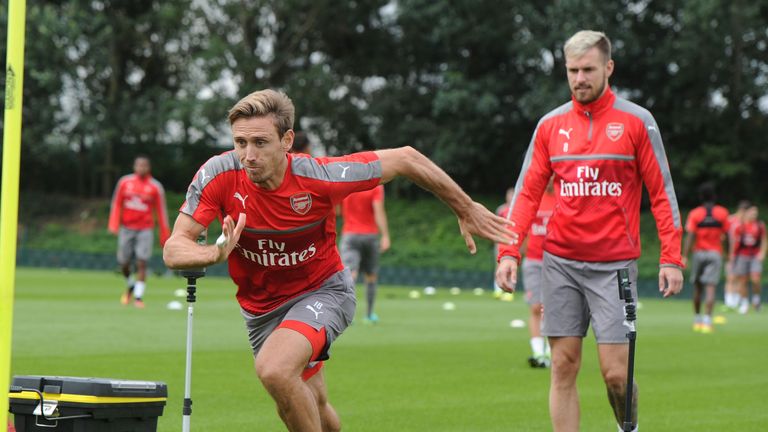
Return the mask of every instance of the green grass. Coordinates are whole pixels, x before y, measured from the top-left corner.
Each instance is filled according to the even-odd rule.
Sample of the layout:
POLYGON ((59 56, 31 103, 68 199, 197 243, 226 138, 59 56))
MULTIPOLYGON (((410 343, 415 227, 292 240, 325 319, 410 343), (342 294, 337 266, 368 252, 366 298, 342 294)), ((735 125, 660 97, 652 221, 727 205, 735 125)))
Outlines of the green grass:
MULTIPOLYGON (((454 297, 443 291, 434 297, 410 300, 407 288, 387 287, 381 291, 378 310, 383 322, 371 327, 357 321, 335 344, 325 370, 331 398, 347 431, 551 431, 547 413, 548 371, 529 369, 525 360, 529 353, 527 330, 511 329, 510 320, 527 316, 524 302, 504 303, 466 292, 454 297), (443 311, 440 305, 447 300, 456 303, 456 311, 443 311)), ((122 281, 115 273, 19 269, 17 275, 12 362, 12 374, 70 375, 165 381, 169 387, 169 401, 159 424, 159 431, 181 430, 186 312, 166 310, 174 290, 186 286, 180 278, 151 278, 149 284, 146 309, 140 310, 118 304, 122 281)), ((641 388, 640 423, 644 431, 763 431, 768 418, 764 405, 768 378, 763 365, 767 357, 768 314, 727 315, 729 322, 711 335, 693 334, 690 329, 692 318, 688 301, 645 300, 639 314, 637 368, 636 377, 641 388)), ((192 430, 207 431, 283 430, 272 403, 253 373, 251 354, 230 280, 206 277, 199 282, 199 302, 195 307, 192 430)), ((597 364, 595 344, 591 335, 585 341, 583 368, 579 380, 583 431, 615 431, 597 364)))

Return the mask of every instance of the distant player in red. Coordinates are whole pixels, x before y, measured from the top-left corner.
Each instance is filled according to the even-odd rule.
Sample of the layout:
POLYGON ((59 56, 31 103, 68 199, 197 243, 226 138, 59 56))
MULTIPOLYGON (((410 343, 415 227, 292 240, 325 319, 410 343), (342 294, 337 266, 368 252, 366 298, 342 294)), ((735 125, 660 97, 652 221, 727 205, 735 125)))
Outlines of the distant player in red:
MULTIPOLYGON (((514 233, 525 238, 548 182, 554 174, 555 209, 548 223, 542 269, 543 335, 548 336, 552 352, 552 367, 550 393, 550 415, 555 432, 579 431, 580 413, 576 380, 581 364, 582 341, 591 325, 597 341, 600 366, 616 421, 620 424, 624 421, 626 392, 631 390, 635 406, 637 402, 637 387, 626 389, 628 346, 622 302, 617 293, 617 270, 629 267, 633 290, 637 279, 637 260, 640 255, 639 230, 640 206, 643 183, 647 188, 661 243, 659 287, 665 298, 680 292, 683 280, 680 245, 682 225, 670 172, 658 125, 647 110, 614 94, 607 83, 614 69, 609 39, 601 32, 579 31, 564 44, 565 64, 572 100, 547 114, 537 124, 518 179, 511 214, 514 233)), ((514 290, 520 253, 518 245, 501 247, 496 280, 504 290, 514 290)))
POLYGON ((761 280, 764 260, 768 246, 768 237, 764 223, 758 219, 758 206, 752 205, 745 211, 743 221, 734 231, 734 241, 731 246, 730 253, 733 275, 734 273, 741 295, 739 313, 746 314, 749 308, 749 287, 750 281, 752 289, 752 304, 755 311, 759 311, 761 307, 761 280))
POLYGON ((376 296, 379 261, 379 253, 387 251, 390 247, 390 239, 384 200, 384 188, 382 184, 372 189, 351 194, 341 203, 343 222, 340 250, 343 264, 350 269, 353 280, 357 280, 358 272, 362 270, 366 287, 366 295, 367 305, 365 322, 375 323, 379 321, 379 317, 374 311, 374 304, 376 296))
POLYGON ((716 289, 721 274, 723 251, 722 244, 730 228, 729 221, 729 213, 727 209, 715 203, 716 198, 714 186, 710 183, 703 183, 699 189, 699 193, 702 205, 694 209, 689 213, 685 227, 686 233, 682 255, 684 264, 687 264, 689 253, 693 250, 692 264, 690 274, 694 289, 693 296, 693 302, 695 317, 693 328, 695 332, 712 333, 712 314, 714 306, 716 289), (703 289, 705 293, 705 314, 701 315, 701 299, 703 289))
POLYGON ((539 368, 546 368, 550 366, 551 360, 550 348, 541 333, 542 307, 541 293, 543 260, 543 249, 547 232, 547 225, 552 215, 556 199, 554 195, 554 189, 552 180, 550 180, 540 203, 535 217, 532 221, 528 235, 521 248, 521 253, 525 254, 522 264, 522 280, 526 295, 526 300, 529 306, 529 321, 530 344, 532 351, 532 356, 528 359, 530 367, 539 368))
MULTIPOLYGON (((515 190, 513 186, 507 189, 505 196, 505 202, 497 207, 495 214, 501 217, 508 218, 509 206, 514 196, 515 190)), ((494 296, 495 298, 507 301, 512 301, 514 298, 513 294, 504 292, 494 279, 493 287, 494 289, 494 296)), ((494 244, 494 256, 497 256, 499 251, 499 244, 494 244)), ((498 264, 495 260, 494 263, 497 267, 498 264)))
POLYGON ((170 234, 164 190, 162 185, 150 175, 150 159, 145 156, 137 156, 134 161, 134 173, 121 177, 116 186, 112 199, 108 227, 109 231, 118 236, 117 259, 126 280, 126 290, 121 299, 121 304, 128 305, 132 296, 135 297, 135 307, 144 308, 143 297, 146 286, 146 273, 147 261, 151 258, 153 239, 153 231, 156 219, 159 226, 159 240, 162 248, 170 234), (134 257, 136 262, 136 277, 131 276, 131 261, 134 257))
POLYGON ((164 260, 170 268, 203 267, 228 260, 230 276, 237 286, 237 296, 248 331, 258 377, 275 401, 280 417, 290 431, 339 431, 339 417, 329 402, 321 368, 332 343, 351 322, 355 309, 354 282, 349 271, 344 269, 336 245, 335 206, 351 193, 372 189, 399 176, 405 176, 423 188, 432 191, 457 214, 461 232, 470 251, 476 252, 473 233, 498 242, 513 242, 515 237, 506 230, 507 222, 473 201, 445 173, 419 152, 409 147, 361 153, 338 157, 316 158, 288 153, 293 143, 294 105, 287 95, 271 90, 253 92, 241 100, 228 112, 235 149, 209 159, 193 178, 171 236, 164 249, 164 260), (200 245, 195 242, 198 235, 216 218, 222 219, 223 239, 215 245, 200 245))
MULTIPOLYGON (((733 272, 733 263, 730 259, 730 253, 726 254, 727 259, 725 267, 726 271, 726 276, 724 302, 726 310, 737 310, 739 307, 741 296, 737 279, 733 272)), ((728 252, 737 241, 735 234, 735 230, 740 226, 743 221, 744 214, 751 205, 750 201, 740 200, 738 204, 735 212, 729 216, 728 245, 728 252)))

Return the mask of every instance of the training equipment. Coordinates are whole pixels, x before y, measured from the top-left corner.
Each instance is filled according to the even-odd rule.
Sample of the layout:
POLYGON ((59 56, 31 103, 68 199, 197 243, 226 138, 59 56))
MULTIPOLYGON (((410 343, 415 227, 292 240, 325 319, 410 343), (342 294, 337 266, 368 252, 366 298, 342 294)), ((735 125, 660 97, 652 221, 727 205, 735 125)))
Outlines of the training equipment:
POLYGON ((409 293, 409 298, 414 299, 419 299, 421 296, 420 292, 416 290, 411 290, 409 293))
POLYGON ((456 305, 452 302, 444 302, 442 306, 443 310, 448 311, 452 311, 456 309, 456 305))
POLYGON ((217 238, 216 243, 216 245, 221 248, 223 248, 227 246, 228 242, 228 240, 224 233, 223 233, 217 238))
POLYGON ((525 321, 524 321, 520 319, 515 319, 510 322, 510 327, 515 328, 525 328, 526 325, 525 321))
MULTIPOLYGON (((196 301, 196 285, 197 279, 205 276, 206 268, 197 268, 195 269, 187 269, 180 272, 181 276, 187 278, 187 301, 188 305, 187 322, 186 354, 185 369, 185 385, 183 407, 183 419, 182 428, 183 432, 189 432, 191 427, 192 402, 191 395, 191 379, 192 357, 192 336, 193 324, 194 304, 196 301)), ((197 238, 197 243, 201 245, 207 244, 207 230, 203 230, 197 238)))
POLYGON ((424 294, 427 295, 434 295, 436 294, 436 290, 435 288, 431 286, 428 286, 424 288, 424 294))
POLYGON ((451 287, 449 291, 451 295, 460 295, 461 293, 461 289, 458 287, 451 287))
POLYGON ((181 310, 182 308, 182 304, 178 301, 174 300, 174 301, 169 302, 166 307, 170 310, 181 310))
POLYGON ((631 283, 629 279, 629 268, 622 268, 617 271, 619 295, 620 299, 625 301, 624 311, 625 317, 624 325, 630 330, 626 335, 629 341, 628 367, 626 393, 625 408, 625 419, 622 427, 624 432, 632 432, 634 428, 632 422, 632 402, 634 383, 633 375, 634 373, 634 365, 636 334, 635 322, 636 318, 636 309, 633 301, 631 289, 631 283))
POLYGON ((9 394, 10 410, 15 416, 15 427, 20 432, 31 432, 51 430, 62 431, 94 431, 115 432, 119 431, 152 432, 156 431, 158 417, 162 414, 167 398, 167 385, 161 382, 131 381, 111 379, 44 376, 15 376, 9 394))
POLYGON ((174 292, 174 296, 177 297, 185 297, 186 295, 186 291, 183 289, 176 289, 174 292))
POLYGON ((482 288, 476 287, 478 288, 474 288, 473 293, 473 294, 477 296, 481 296, 485 293, 484 292, 483 288, 482 288))

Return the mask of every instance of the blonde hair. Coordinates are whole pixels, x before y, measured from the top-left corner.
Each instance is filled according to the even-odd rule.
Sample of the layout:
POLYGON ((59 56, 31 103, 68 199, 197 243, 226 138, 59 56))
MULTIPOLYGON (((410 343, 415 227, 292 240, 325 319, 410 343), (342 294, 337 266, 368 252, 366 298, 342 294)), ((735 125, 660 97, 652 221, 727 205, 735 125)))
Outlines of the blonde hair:
POLYGON ((228 117, 230 125, 240 118, 272 116, 280 138, 289 130, 293 128, 295 109, 292 101, 287 95, 281 92, 270 89, 266 89, 251 93, 240 100, 229 110, 228 117))
POLYGON ((576 33, 567 40, 564 46, 563 50, 566 57, 573 57, 578 58, 582 56, 593 47, 597 47, 603 56, 606 63, 611 59, 611 43, 607 36, 602 32, 587 30, 583 30, 576 33))

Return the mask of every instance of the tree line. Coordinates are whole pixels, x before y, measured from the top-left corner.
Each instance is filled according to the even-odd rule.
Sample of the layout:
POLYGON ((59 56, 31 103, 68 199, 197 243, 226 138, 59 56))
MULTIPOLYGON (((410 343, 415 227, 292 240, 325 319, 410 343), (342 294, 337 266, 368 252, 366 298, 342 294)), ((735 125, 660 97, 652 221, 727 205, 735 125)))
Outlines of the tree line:
MULTIPOLYGON (((229 146, 226 110, 244 94, 266 87, 280 88, 291 96, 297 108, 296 128, 307 131, 329 154, 410 145, 430 156, 469 191, 502 195, 505 188, 514 183, 538 117, 569 99, 561 45, 574 31, 587 28, 605 31, 613 42, 616 69, 611 83, 616 91, 653 112, 664 137, 681 204, 694 205, 699 182, 714 180, 727 203, 742 198, 766 200, 768 192, 762 176, 768 163, 768 0, 623 0, 614 2, 561 0, 546 1, 488 0, 259 0, 244 2, 237 0, 37 0, 28 3, 22 150, 22 189, 86 196, 109 196, 118 176, 129 171, 134 155, 142 153, 152 157, 154 174, 171 190, 183 191, 195 170, 207 158, 229 146)), ((395 183, 396 193, 417 194, 410 185, 395 183)), ((7 4, 0 5, 0 21, 7 26, 7 4)), ((1 32, 0 49, 4 59, 6 32, 1 32)))

